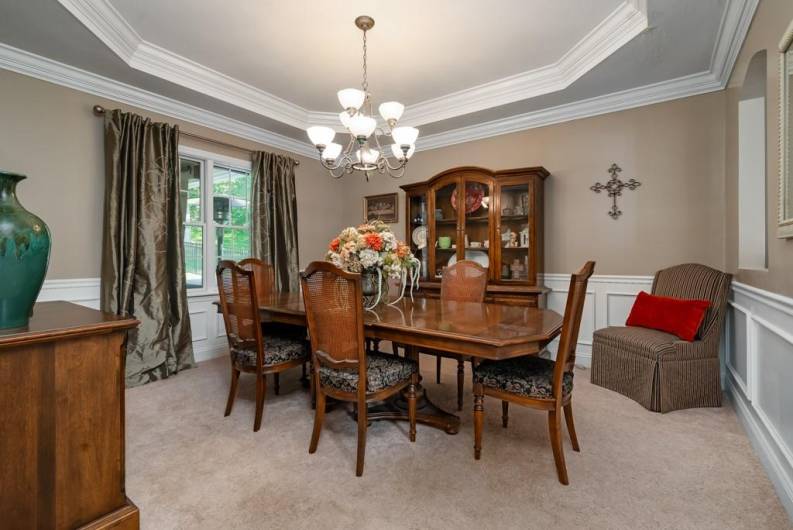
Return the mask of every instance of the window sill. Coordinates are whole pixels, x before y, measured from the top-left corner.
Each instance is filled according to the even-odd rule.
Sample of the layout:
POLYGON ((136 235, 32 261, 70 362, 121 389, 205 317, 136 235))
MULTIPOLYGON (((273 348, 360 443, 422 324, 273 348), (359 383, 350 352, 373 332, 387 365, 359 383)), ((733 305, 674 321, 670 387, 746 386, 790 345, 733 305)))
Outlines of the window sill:
POLYGON ((218 290, 211 290, 203 289, 199 290, 197 289, 195 290, 191 289, 187 291, 187 298, 189 299, 207 297, 218 297, 219 295, 218 290))

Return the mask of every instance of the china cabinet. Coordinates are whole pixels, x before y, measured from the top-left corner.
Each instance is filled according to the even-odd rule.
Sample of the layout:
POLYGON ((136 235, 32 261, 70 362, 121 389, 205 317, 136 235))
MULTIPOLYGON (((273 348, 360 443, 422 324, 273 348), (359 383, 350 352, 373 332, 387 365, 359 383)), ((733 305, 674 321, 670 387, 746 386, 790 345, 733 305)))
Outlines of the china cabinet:
POLYGON ((447 170, 426 181, 402 186, 406 194, 406 234, 414 254, 421 263, 421 290, 426 296, 437 297, 440 293, 440 279, 444 268, 461 259, 473 260, 488 268, 489 276, 486 301, 491 301, 538 307, 543 305, 546 288, 542 285, 543 261, 543 184, 549 173, 543 167, 534 167, 494 171, 476 167, 460 167, 447 170))

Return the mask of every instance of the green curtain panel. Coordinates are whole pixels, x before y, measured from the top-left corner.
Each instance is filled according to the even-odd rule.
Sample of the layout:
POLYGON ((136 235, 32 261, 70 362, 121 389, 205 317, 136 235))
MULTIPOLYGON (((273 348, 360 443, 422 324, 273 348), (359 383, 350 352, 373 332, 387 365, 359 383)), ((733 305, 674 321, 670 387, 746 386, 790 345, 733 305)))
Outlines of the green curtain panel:
POLYGON ((278 291, 290 291, 297 292, 299 288, 299 269, 296 192, 295 187, 295 160, 289 157, 260 151, 252 154, 251 244, 253 256, 273 265, 275 273, 275 284, 278 291))
POLYGON ((140 326, 129 334, 127 343, 126 372, 126 386, 135 386, 168 377, 194 364, 186 289, 183 249, 183 207, 180 196, 178 145, 179 127, 154 122, 137 115, 114 110, 105 116, 106 181, 101 282, 101 307, 104 311, 133 316, 141 322, 140 326))

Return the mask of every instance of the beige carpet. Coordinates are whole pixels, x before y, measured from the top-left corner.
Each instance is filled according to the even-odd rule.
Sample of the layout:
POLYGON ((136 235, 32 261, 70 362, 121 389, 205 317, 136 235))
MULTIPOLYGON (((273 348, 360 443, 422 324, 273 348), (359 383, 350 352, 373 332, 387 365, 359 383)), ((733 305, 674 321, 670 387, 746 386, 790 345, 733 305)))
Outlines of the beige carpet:
MULTIPOLYGON (((127 390, 127 493, 140 508, 144 529, 313 528, 786 528, 792 527, 732 408, 689 410, 662 415, 651 413, 626 398, 588 383, 589 371, 578 371, 573 401, 582 453, 573 453, 567 440, 565 452, 571 484, 564 488, 557 481, 543 413, 512 406, 510 428, 500 427, 500 402, 487 398, 482 461, 473 460, 470 387, 467 391, 462 430, 456 437, 419 425, 416 444, 407 440, 407 424, 378 422, 369 429, 364 477, 355 478, 355 425, 343 409, 329 412, 316 455, 307 454, 313 418, 307 393, 298 385, 299 369, 283 377, 280 397, 268 390, 262 430, 253 434, 253 378, 243 376, 232 416, 223 418, 228 382, 228 359, 208 361, 171 379, 127 390)), ((430 396, 451 411, 456 401, 454 363, 446 360, 443 384, 435 385, 433 359, 427 359, 423 367, 430 396)))

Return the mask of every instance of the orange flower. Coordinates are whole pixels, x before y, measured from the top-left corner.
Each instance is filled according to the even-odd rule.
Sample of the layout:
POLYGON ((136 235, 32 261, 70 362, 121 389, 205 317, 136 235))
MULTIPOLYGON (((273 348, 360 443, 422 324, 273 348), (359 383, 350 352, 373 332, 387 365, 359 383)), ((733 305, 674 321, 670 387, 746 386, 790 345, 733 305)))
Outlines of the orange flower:
POLYGON ((340 245, 340 239, 336 238, 331 241, 329 245, 329 249, 337 253, 340 245))
POLYGON ((397 248, 397 254, 399 258, 404 258, 408 256, 410 252, 410 250, 408 246, 404 244, 399 244, 397 248))
POLYGON ((375 233, 369 233, 364 236, 367 246, 376 251, 381 251, 383 246, 382 238, 379 234, 375 233))

